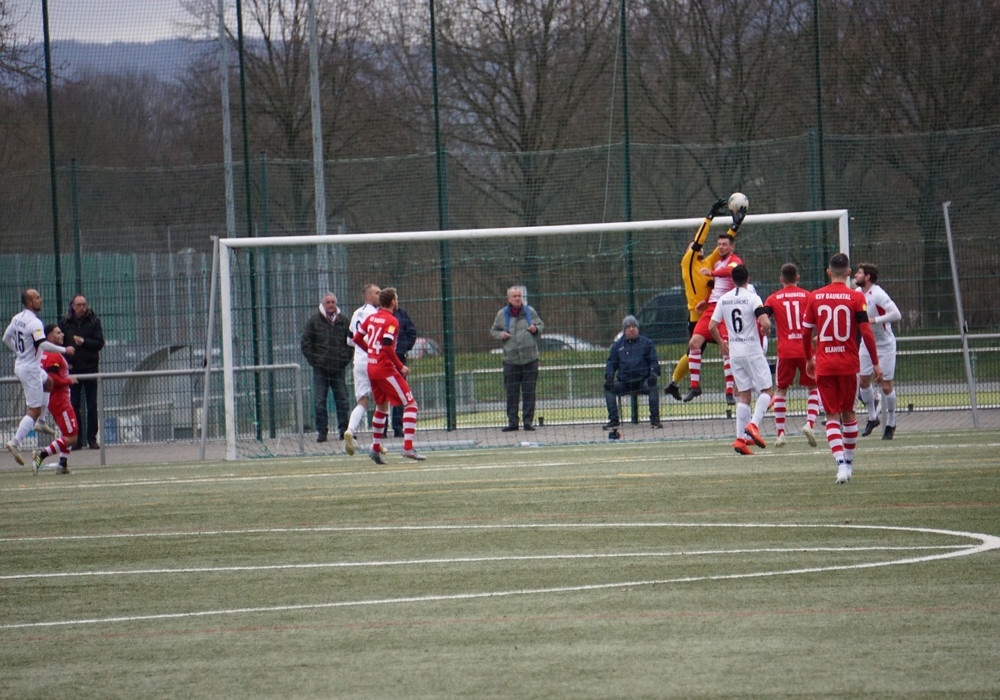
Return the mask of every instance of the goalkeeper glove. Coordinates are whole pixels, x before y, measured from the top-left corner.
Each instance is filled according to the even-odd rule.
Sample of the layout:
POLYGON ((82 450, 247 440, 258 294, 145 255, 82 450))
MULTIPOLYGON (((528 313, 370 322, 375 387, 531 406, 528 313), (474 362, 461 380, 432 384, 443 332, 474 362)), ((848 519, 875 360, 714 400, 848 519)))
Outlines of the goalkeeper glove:
POLYGON ((740 209, 732 214, 733 223, 730 228, 733 232, 737 232, 745 217, 747 213, 745 209, 740 209))
POLYGON ((708 219, 713 219, 717 215, 725 213, 728 208, 728 204, 726 198, 717 199, 712 206, 710 211, 706 217, 708 219))

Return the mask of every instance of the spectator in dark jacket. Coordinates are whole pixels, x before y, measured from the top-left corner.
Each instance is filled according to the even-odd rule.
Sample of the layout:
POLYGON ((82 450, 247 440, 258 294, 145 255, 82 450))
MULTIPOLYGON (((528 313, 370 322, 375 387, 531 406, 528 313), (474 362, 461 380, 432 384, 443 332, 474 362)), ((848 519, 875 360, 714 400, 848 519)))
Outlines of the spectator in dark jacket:
POLYGON ((348 426, 350 406, 346 383, 346 369, 354 355, 354 350, 347 342, 349 335, 349 319, 339 311, 335 294, 328 292, 324 296, 317 312, 310 317, 304 329, 301 342, 302 353, 313 368, 313 379, 317 443, 327 442, 329 421, 327 406, 328 391, 332 391, 337 417, 339 439, 343 441, 344 433, 348 426))
POLYGON ((609 421, 603 427, 608 430, 620 426, 620 420, 616 397, 626 394, 645 394, 649 396, 650 425, 654 428, 661 428, 657 384, 661 371, 655 346, 651 340, 639 334, 638 320, 633 316, 628 314, 623 321, 623 334, 612 346, 606 364, 604 390, 609 421))
MULTIPOLYGON (((396 354, 405 365, 407 353, 414 347, 417 336, 417 330, 411 318, 403 309, 398 307, 394 315, 399 323, 396 348, 396 354)), ((391 413, 391 425, 395 437, 403 437, 403 405, 392 406, 391 413)))
MULTIPOLYGON (((75 353, 70 359, 70 375, 95 374, 99 372, 99 355, 105 344, 103 329, 100 319, 90 308, 86 297, 82 294, 78 294, 73 297, 69 312, 58 324, 64 335, 65 345, 75 347, 75 353)), ((70 386, 70 400, 78 419, 80 439, 74 449, 81 449, 85 444, 92 449, 99 449, 97 438, 99 423, 97 403, 97 379, 92 379, 81 380, 70 386), (81 394, 85 401, 86 411, 81 411, 81 394), (82 439, 86 434, 86 442, 82 439)))

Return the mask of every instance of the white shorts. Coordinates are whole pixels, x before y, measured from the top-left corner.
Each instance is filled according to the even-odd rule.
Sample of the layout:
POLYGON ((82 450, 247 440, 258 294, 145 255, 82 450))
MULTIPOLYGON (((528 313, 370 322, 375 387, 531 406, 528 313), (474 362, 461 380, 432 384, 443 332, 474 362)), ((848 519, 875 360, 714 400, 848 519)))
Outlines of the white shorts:
MULTIPOLYGON (((883 380, 893 380, 896 358, 896 343, 894 339, 883 345, 878 343, 876 346, 879 358, 879 363, 883 373, 883 380)), ((860 368, 860 376, 869 376, 873 374, 873 366, 870 355, 863 342, 859 350, 860 368)))
POLYGON ((367 370, 368 365, 367 362, 361 363, 355 360, 353 368, 353 381, 356 400, 359 400, 371 393, 371 384, 367 370))
POLYGON ((47 378, 47 374, 40 364, 34 365, 15 366, 15 374, 20 381, 24 392, 27 408, 45 408, 47 398, 44 389, 44 384, 47 378))
POLYGON ((730 363, 736 388, 740 391, 754 390, 758 392, 762 392, 772 387, 772 378, 769 363, 763 354, 755 354, 748 356, 730 356, 730 363))

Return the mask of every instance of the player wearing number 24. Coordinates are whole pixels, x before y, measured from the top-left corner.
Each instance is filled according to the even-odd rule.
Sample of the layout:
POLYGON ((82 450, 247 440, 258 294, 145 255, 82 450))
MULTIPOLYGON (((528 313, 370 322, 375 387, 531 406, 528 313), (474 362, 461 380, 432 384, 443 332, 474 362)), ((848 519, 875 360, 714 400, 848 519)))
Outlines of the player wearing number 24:
POLYGON ((382 441, 385 437, 391 405, 402 405, 404 438, 403 457, 423 461, 424 456, 415 449, 413 442, 417 421, 418 407, 406 379, 410 369, 398 358, 395 348, 400 324, 393 314, 399 308, 396 290, 390 286, 379 292, 379 310, 365 319, 361 328, 356 331, 353 338, 355 344, 367 352, 367 369, 375 405, 372 423, 372 449, 369 456, 378 464, 385 464, 382 441))

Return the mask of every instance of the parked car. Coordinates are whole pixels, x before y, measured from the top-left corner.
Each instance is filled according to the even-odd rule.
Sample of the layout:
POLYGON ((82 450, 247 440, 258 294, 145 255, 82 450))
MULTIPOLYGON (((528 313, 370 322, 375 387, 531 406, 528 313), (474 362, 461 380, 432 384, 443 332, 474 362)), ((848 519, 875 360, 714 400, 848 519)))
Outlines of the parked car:
MULTIPOLYGON (((594 344, 574 336, 565 334, 543 332, 539 338, 539 351, 593 351, 605 349, 594 344)), ((495 348, 491 350, 491 354, 502 354, 502 348, 495 348)))
POLYGON ((594 351, 603 349, 594 344, 571 335, 545 332, 539 339, 539 349, 542 351, 594 351))
POLYGON ((407 359, 412 360, 441 355, 440 347, 432 340, 426 337, 418 336, 415 341, 413 346, 407 354, 407 359))
POLYGON ((657 344, 679 343, 688 341, 688 313, 686 296, 682 288, 676 287, 654 296, 643 305, 636 315, 639 325, 640 333, 657 344))

